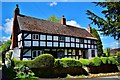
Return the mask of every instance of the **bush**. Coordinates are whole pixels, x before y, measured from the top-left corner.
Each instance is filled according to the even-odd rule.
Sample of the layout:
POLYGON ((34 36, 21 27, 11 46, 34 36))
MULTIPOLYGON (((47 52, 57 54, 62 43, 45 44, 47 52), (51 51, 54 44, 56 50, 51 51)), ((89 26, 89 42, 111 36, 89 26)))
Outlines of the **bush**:
POLYGON ((81 59, 79 60, 83 67, 84 66, 89 66, 90 62, 88 59, 79 58, 81 59))
POLYGON ((112 57, 108 57, 108 64, 116 64, 118 62, 112 57))
POLYGON ((108 57, 101 57, 102 62, 103 64, 107 64, 108 62, 108 57))
POLYGON ((101 59, 98 57, 96 57, 90 60, 90 66, 100 66, 102 63, 101 59))
POLYGON ((50 54, 43 54, 39 56, 34 59, 33 60, 34 66, 35 68, 44 67, 53 67, 54 65, 54 57, 50 54))
POLYGON ((30 68, 34 67, 34 65, 33 60, 30 60, 26 61, 22 60, 12 59, 12 64, 14 67, 18 67, 22 65, 28 66, 30 68))
POLYGON ((70 58, 63 58, 61 59, 56 59, 55 63, 55 67, 81 67, 82 65, 79 60, 77 60, 70 58))

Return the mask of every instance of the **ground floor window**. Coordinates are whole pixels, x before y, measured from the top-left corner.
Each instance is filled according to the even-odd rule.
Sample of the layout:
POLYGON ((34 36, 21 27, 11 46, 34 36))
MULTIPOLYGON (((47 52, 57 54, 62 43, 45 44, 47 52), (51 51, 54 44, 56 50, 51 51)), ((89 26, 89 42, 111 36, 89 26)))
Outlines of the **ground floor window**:
POLYGON ((40 55, 41 53, 42 55, 42 50, 33 50, 32 53, 32 58, 34 58, 40 55))

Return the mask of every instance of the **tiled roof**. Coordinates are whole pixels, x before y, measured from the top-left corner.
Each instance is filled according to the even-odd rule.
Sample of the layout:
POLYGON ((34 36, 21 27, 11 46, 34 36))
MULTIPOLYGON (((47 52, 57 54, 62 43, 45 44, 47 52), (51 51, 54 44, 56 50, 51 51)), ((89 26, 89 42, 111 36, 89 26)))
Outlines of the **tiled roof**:
POLYGON ((115 54, 116 52, 120 52, 120 48, 115 48, 117 49, 112 49, 111 48, 110 53, 115 54))
POLYGON ((92 39, 95 39, 88 31, 82 28, 78 28, 73 26, 67 25, 63 25, 59 23, 57 23, 50 21, 41 19, 35 18, 28 16, 22 15, 18 15, 17 18, 19 24, 20 30, 30 31, 39 32, 47 33, 52 34, 67 35, 68 36, 81 37, 85 38, 92 37, 92 39))

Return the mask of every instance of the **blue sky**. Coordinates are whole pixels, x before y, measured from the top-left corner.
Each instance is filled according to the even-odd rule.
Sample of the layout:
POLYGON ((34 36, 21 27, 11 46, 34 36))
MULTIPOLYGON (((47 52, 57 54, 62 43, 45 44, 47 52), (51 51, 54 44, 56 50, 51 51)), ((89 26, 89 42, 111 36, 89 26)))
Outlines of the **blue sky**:
MULTIPOLYGON (((11 34, 11 29, 13 17, 15 6, 17 4, 18 4, 20 9, 20 13, 26 15, 38 18, 47 19, 49 16, 54 15, 55 15, 60 18, 63 14, 67 20, 67 24, 76 25, 78 27, 87 28, 89 23, 92 22, 86 17, 89 17, 85 14, 87 9, 88 10, 89 10, 96 13, 98 15, 102 17, 104 16, 100 13, 102 10, 102 8, 95 6, 93 3, 89 2, 33 2, 35 3, 31 2, 2 2, 2 25, 0 25, 1 26, 0 29, 2 32, 2 36, 0 40, 2 39, 3 40, 9 39, 9 38, 11 34), (2 30, 1 28, 2 26, 2 30)), ((117 40, 116 42, 113 38, 100 35, 103 43, 104 48, 108 47, 112 48, 116 48, 118 47, 117 40)), ((90 26, 93 27, 97 29, 97 26, 93 25, 90 26)))

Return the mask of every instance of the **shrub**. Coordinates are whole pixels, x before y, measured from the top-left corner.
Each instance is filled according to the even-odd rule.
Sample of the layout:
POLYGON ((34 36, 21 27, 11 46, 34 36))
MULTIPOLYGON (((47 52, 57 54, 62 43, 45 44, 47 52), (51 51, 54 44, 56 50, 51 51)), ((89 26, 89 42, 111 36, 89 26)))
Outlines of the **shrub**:
POLYGON ((35 75, 27 66, 21 65, 20 67, 16 67, 15 69, 16 75, 16 79, 23 78, 34 78, 35 76, 35 75))
POLYGON ((112 57, 108 57, 108 64, 116 64, 118 62, 112 57))
POLYGON ((30 68, 34 67, 34 65, 33 60, 30 60, 26 61, 22 60, 12 59, 12 64, 14 67, 18 67, 22 65, 25 65, 29 67, 30 68))
POLYGON ((101 57, 102 62, 103 64, 107 64, 108 62, 108 57, 101 57))
POLYGON ((89 66, 90 62, 88 59, 79 58, 81 59, 79 60, 83 67, 84 66, 89 66))
POLYGON ((102 62, 100 58, 98 57, 96 57, 90 60, 90 66, 100 66, 102 62))
POLYGON ((55 67, 81 67, 82 65, 79 60, 77 60, 70 58, 63 58, 61 59, 56 59, 55 63, 55 67))
POLYGON ((39 56, 34 59, 33 60, 34 66, 35 68, 42 67, 53 67, 54 65, 54 57, 50 54, 43 54, 39 56))

